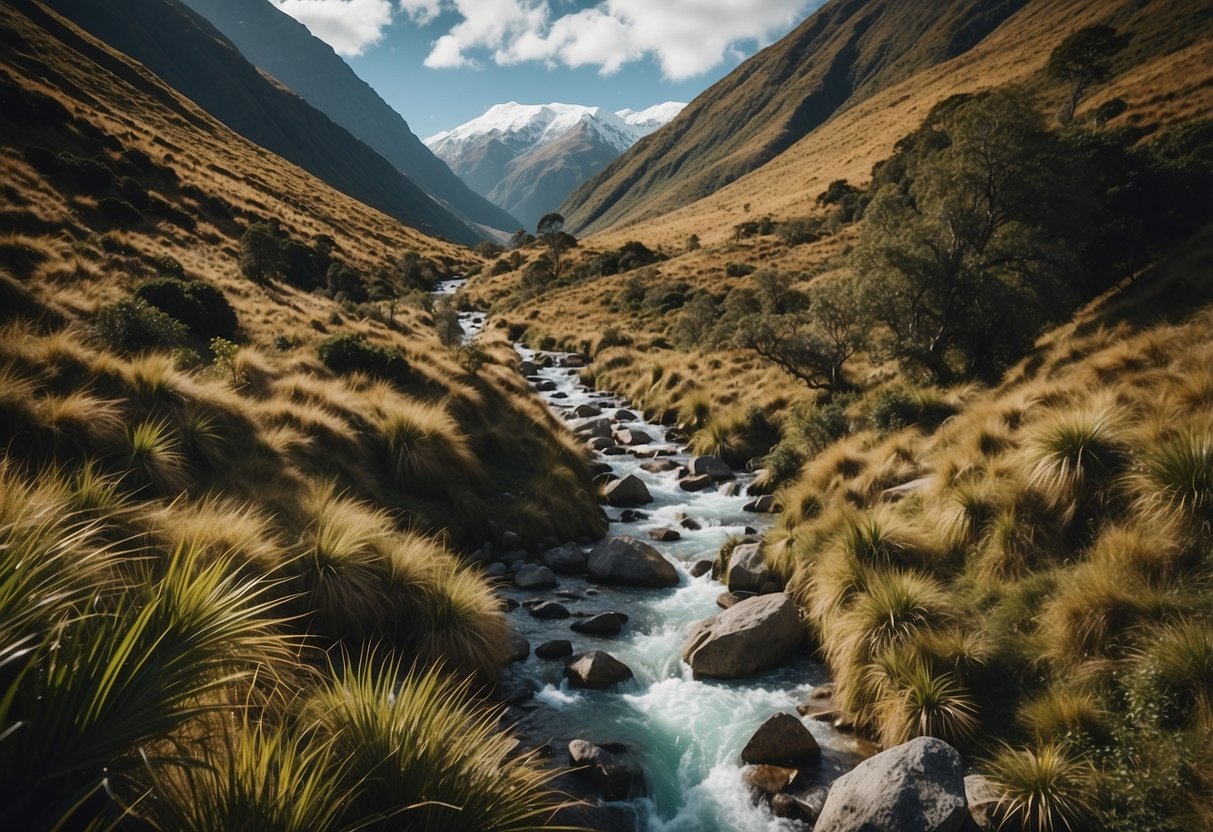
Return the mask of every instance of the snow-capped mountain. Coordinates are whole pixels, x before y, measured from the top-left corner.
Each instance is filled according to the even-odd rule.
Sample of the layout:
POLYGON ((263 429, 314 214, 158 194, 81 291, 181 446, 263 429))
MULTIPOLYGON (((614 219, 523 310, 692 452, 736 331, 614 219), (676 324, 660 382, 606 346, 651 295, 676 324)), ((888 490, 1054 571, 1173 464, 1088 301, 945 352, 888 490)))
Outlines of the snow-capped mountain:
POLYGON ((541 215, 557 209, 570 192, 644 137, 670 121, 687 105, 671 101, 640 111, 626 109, 613 113, 602 108, 558 103, 527 105, 512 102, 493 106, 484 115, 448 131, 442 132, 423 140, 433 153, 446 162, 469 186, 532 227, 541 215))

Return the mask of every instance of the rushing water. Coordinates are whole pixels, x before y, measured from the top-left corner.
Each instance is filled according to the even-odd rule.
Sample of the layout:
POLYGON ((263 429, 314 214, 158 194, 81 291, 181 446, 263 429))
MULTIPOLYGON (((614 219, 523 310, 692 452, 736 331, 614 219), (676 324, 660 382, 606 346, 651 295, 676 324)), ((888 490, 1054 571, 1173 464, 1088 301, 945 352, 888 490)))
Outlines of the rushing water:
MULTIPOLYGON (((561 675, 563 660, 542 660, 532 655, 509 670, 537 691, 517 727, 534 742, 550 741, 560 756, 570 739, 623 743, 626 757, 644 769, 648 794, 633 802, 643 829, 676 832, 797 829, 799 825, 773 817, 764 806, 754 806, 741 776, 740 750, 760 724, 777 711, 792 712, 826 676, 821 665, 803 657, 756 676, 734 681, 694 680, 680 653, 692 624, 721 611, 714 601, 724 588, 707 575, 694 579, 688 571, 697 560, 711 559, 727 537, 769 524, 769 517, 743 512, 748 496, 726 496, 715 489, 689 494, 678 487, 676 473, 649 473, 640 467, 645 460, 629 455, 599 456, 621 476, 634 474, 645 482, 655 502, 640 509, 647 517, 635 523, 619 523, 620 509, 609 509, 611 535, 630 535, 647 540, 647 530, 666 526, 680 531, 680 541, 654 544, 679 570, 679 585, 668 589, 595 587, 582 578, 561 577, 557 589, 536 591, 505 587, 502 593, 519 601, 535 598, 558 600, 576 616, 616 610, 630 616, 621 633, 610 637, 583 636, 568 629, 572 620, 533 619, 523 607, 510 612, 511 624, 535 646, 549 639, 570 639, 576 651, 604 649, 630 667, 635 678, 608 691, 570 689, 561 675), (703 526, 698 532, 682 528, 674 516, 681 511, 703 526)), ((591 403, 608 416, 628 402, 584 387, 574 370, 553 366, 537 373, 556 387, 541 394, 556 412, 567 417, 578 404, 591 403)), ((814 770, 822 783, 830 782, 864 757, 862 743, 822 723, 805 720, 824 752, 814 770)), ((663 442, 656 446, 676 451, 675 461, 689 461, 675 446, 664 444, 665 428, 646 422, 638 410, 631 411, 642 418, 627 425, 663 442)), ((461 317, 469 336, 483 326, 483 313, 464 313, 461 317)), ((534 360, 538 354, 519 347, 522 358, 534 360)))

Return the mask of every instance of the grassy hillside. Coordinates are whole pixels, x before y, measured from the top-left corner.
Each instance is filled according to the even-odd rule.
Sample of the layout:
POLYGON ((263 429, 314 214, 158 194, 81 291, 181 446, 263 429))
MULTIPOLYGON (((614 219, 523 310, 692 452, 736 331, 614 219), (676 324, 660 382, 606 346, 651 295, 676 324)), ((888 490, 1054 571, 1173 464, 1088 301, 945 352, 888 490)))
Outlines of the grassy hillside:
POLYGON ((505 661, 506 623, 496 597, 471 564, 483 543, 521 545, 600 534, 604 526, 582 453, 517 375, 513 349, 497 340, 475 355, 443 347, 426 290, 464 263, 469 252, 411 230, 239 137, 144 69, 36 4, 0 7, 0 150, 5 196, 0 212, 0 594, 0 762, 7 819, 23 829, 98 824, 145 828, 467 828, 518 829, 539 826, 556 800, 531 760, 519 757, 481 698, 505 661))

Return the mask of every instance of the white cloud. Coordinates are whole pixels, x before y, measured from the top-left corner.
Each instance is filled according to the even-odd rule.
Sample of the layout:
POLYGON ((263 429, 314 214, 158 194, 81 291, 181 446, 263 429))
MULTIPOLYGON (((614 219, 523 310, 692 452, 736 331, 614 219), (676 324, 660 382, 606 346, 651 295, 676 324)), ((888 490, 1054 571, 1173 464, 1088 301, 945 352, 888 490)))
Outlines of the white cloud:
MULTIPOLYGON (((277 7, 306 25, 315 36, 325 41, 340 54, 347 56, 359 55, 383 38, 383 31, 392 20, 393 8, 391 0, 272 0, 277 7)), ((440 0, 403 0, 402 6, 417 20, 417 14, 428 12, 431 8, 437 13, 440 0)))
POLYGON ((441 0, 399 0, 399 6, 401 11, 407 14, 412 21, 420 25, 427 25, 435 19, 441 12, 441 0))
POLYGON ((436 7, 459 14, 461 20, 435 42, 424 64, 433 68, 475 65, 477 51, 487 51, 499 66, 537 60, 552 66, 598 66, 602 74, 611 74, 626 63, 651 55, 659 62, 666 77, 676 81, 701 74, 737 52, 735 43, 754 40, 763 46, 778 31, 802 18, 810 9, 820 6, 824 0, 605 0, 592 7, 553 18, 548 0, 402 0, 402 7, 409 11, 422 6, 431 21, 436 7))

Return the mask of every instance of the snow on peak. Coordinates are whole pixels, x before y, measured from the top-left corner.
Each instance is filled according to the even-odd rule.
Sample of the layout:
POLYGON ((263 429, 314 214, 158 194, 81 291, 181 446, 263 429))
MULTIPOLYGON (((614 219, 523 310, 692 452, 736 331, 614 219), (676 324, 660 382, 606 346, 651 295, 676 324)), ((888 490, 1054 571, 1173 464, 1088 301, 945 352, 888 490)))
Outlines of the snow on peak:
POLYGON ((606 142, 622 153, 642 137, 654 131, 674 117, 686 105, 676 102, 667 102, 642 111, 626 110, 612 113, 601 108, 555 102, 546 104, 523 104, 509 102, 492 106, 481 116, 457 127, 429 137, 423 141, 437 155, 449 162, 494 140, 499 142, 519 155, 552 142, 580 127, 593 130, 606 142))

